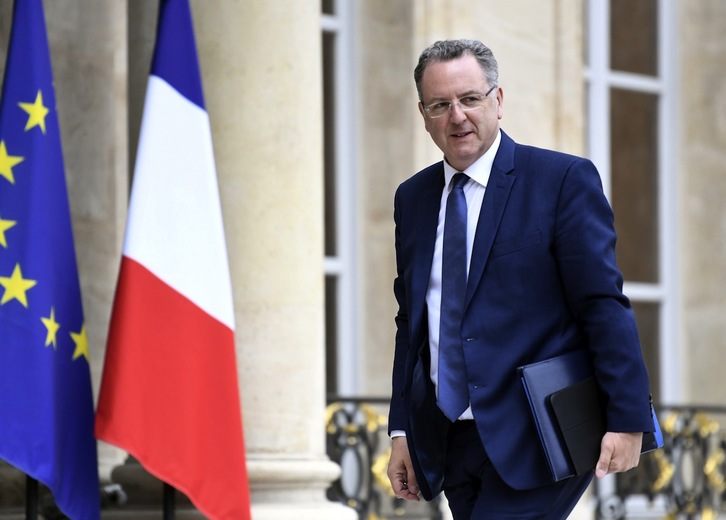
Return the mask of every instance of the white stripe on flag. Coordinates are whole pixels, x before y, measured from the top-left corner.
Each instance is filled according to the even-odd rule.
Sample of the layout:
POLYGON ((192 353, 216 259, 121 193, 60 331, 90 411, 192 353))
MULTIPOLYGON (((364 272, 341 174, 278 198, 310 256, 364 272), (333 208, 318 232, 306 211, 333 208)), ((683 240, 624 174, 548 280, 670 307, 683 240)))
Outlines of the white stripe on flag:
POLYGON ((123 255, 135 260, 212 316, 234 330, 234 316, 229 271, 208 113, 181 95, 165 81, 152 75, 149 80, 132 189, 123 255))

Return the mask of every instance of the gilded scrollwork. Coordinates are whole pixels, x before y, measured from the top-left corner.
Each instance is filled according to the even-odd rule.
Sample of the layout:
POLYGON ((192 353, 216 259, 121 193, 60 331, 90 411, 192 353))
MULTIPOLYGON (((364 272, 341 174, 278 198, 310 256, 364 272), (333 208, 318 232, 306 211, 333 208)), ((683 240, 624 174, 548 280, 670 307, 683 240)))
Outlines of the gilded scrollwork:
MULTIPOLYGON (((715 520, 726 515, 726 436, 722 427, 726 417, 726 407, 660 406, 659 411, 665 447, 642 456, 639 467, 627 473, 617 475, 615 492, 598 491, 599 500, 596 515, 599 519, 619 520, 636 517, 633 504, 643 504, 642 496, 649 504, 650 518, 656 509, 661 518, 672 520, 715 520)), ((328 455, 342 467, 342 476, 328 490, 328 498, 345 503, 358 511, 360 520, 381 520, 414 518, 441 519, 438 503, 409 503, 395 498, 386 474, 391 445, 387 436, 386 403, 383 399, 352 399, 332 401, 325 413, 328 455)))
POLYGON ((328 498, 347 504, 358 512, 360 520, 380 520, 414 518, 441 519, 438 501, 410 503, 396 498, 387 476, 387 467, 390 454, 390 442, 387 436, 387 418, 386 401, 381 399, 341 399, 330 402, 325 412, 325 424, 327 436, 327 451, 330 458, 341 466, 341 477, 332 484, 328 491, 328 498))
POLYGON ((664 436, 664 447, 641 457, 641 464, 636 470, 617 476, 616 495, 601 496, 598 511, 598 518, 625 519, 629 517, 627 505, 632 497, 646 494, 651 504, 660 504, 664 518, 671 520, 689 519, 714 520, 726 512, 726 440, 719 417, 722 421, 726 419, 726 408, 706 406, 661 407, 661 425, 664 436))

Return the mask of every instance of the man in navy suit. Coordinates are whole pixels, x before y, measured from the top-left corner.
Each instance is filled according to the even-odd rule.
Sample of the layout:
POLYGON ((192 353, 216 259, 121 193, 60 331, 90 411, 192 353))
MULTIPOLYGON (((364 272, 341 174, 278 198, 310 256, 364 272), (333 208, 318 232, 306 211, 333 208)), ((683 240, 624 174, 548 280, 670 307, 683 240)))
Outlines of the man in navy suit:
POLYGON ((613 216, 595 166, 587 159, 517 144, 498 127, 503 114, 503 90, 498 84, 498 65, 489 48, 474 40, 437 41, 421 54, 414 76, 425 127, 445 157, 402 183, 395 194, 395 238, 397 273, 393 288, 398 305, 392 392, 389 421, 392 449, 388 472, 395 495, 406 500, 430 499, 444 490, 455 520, 566 519, 591 481, 593 472, 554 483, 547 467, 516 367, 581 349, 590 354, 605 407, 606 432, 595 473, 598 477, 631 469, 638 464, 643 432, 653 431, 649 400, 649 384, 630 301, 622 293, 622 277, 616 265, 613 216), (440 359, 442 287, 448 273, 441 266, 447 199, 455 173, 466 173, 466 259, 468 267, 463 308, 456 333, 465 368, 458 374, 447 374, 440 359), (440 379, 447 376, 460 386, 470 406, 454 419, 441 412, 440 379))

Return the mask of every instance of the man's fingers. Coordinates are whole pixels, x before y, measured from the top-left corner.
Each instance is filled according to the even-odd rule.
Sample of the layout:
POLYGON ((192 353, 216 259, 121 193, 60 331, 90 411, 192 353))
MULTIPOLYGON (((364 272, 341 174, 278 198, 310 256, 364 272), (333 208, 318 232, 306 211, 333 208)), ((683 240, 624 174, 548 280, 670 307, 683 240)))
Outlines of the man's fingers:
POLYGON ((415 491, 405 483, 403 483, 399 491, 394 494, 399 498, 411 501, 419 501, 420 499, 419 495, 417 491, 415 491))
POLYGON ((600 457, 597 463, 595 473, 597 477, 601 478, 607 475, 610 465, 612 451, 601 450, 600 457))
POLYGON ((595 475, 600 478, 605 476, 609 473, 622 472, 630 470, 638 465, 642 440, 642 432, 631 433, 607 432, 603 438, 601 445, 601 452, 596 467, 595 475))
POLYGON ((418 501, 420 497, 418 496, 419 490, 414 477, 414 482, 410 482, 398 475, 391 479, 392 486, 395 496, 404 499, 418 501))
POLYGON ((395 496, 403 499, 417 501, 419 500, 419 490, 413 469, 405 438, 399 437, 393 439, 390 459, 387 473, 395 496))
POLYGON ((598 478, 602 478, 608 474, 614 451, 614 444, 610 435, 606 433, 601 443, 601 452, 596 467, 595 473, 598 478))

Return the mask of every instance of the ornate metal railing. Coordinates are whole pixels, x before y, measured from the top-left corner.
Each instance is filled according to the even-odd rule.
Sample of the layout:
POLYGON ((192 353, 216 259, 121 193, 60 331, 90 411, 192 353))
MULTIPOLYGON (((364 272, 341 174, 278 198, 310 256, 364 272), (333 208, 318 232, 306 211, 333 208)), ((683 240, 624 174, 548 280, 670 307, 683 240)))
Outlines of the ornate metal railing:
POLYGON ((645 498, 646 503, 650 508, 662 512, 658 518, 692 520, 714 520, 726 514, 726 414, 726 406, 658 406, 658 414, 664 437, 664 448, 644 455, 637 469, 617 477, 615 489, 605 493, 600 486, 596 519, 619 520, 633 517, 630 505, 635 497, 645 498))
MULTIPOLYGON (((614 485, 596 484, 597 505, 594 517, 601 520, 620 520, 640 518, 663 518, 667 520, 715 520, 726 512, 726 407, 704 406, 661 406, 657 408, 664 437, 664 448, 643 456, 638 469, 616 476, 614 485)), ((328 489, 328 498, 348 505, 357 511, 361 520, 404 519, 441 520, 440 503, 412 503, 399 500, 393 496, 386 474, 390 443, 387 438, 387 400, 380 398, 343 398, 331 397, 326 411, 327 449, 330 458, 341 465, 343 475, 328 489)))
POLYGON ((342 475, 328 490, 328 498, 348 505, 357 511, 361 520, 406 519, 441 519, 438 500, 431 502, 408 502, 395 498, 386 474, 388 460, 390 453, 390 443, 387 436, 387 412, 388 400, 381 398, 334 398, 329 398, 326 413, 327 453, 331 459, 341 465, 342 475))

